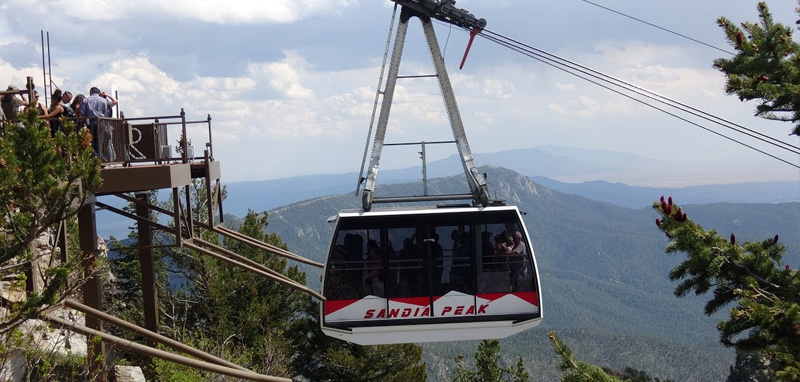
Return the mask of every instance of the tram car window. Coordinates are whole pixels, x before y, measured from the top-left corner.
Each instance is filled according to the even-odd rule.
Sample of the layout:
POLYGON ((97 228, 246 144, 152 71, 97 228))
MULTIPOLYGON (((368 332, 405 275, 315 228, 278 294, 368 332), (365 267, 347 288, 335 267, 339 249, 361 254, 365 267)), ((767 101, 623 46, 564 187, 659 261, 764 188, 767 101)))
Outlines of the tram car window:
POLYGON ((394 343, 486 338, 499 338, 536 325, 542 319, 537 272, 529 238, 516 206, 481 207, 340 213, 333 233, 323 280, 323 294, 326 298, 321 312, 323 329, 327 334, 358 343, 394 343), (441 333, 432 336, 434 326, 441 333))

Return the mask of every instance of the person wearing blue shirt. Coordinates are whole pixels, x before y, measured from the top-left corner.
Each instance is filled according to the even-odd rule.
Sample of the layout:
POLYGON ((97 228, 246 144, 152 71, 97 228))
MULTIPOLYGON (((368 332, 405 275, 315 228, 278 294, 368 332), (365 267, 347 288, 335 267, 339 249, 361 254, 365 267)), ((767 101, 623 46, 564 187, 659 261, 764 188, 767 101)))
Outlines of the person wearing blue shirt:
MULTIPOLYGON (((116 100, 106 93, 95 87, 90 88, 90 96, 83 99, 79 108, 81 115, 86 118, 86 123, 89 128, 92 135, 92 146, 97 156, 99 153, 99 138, 98 131, 99 121, 98 117, 106 117, 110 116, 111 108, 117 104, 116 100)), ((112 161, 114 158, 105 158, 112 161)), ((108 153, 112 154, 113 152, 108 153)))

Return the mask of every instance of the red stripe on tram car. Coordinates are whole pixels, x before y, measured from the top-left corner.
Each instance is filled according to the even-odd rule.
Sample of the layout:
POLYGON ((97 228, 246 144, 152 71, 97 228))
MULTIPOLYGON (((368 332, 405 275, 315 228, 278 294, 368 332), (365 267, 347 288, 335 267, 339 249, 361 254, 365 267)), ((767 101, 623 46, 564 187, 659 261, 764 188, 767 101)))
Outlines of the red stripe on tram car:
POLYGON ((349 306, 361 300, 353 299, 349 300, 328 300, 323 302, 324 310, 324 314, 327 315, 331 314, 349 306))
POLYGON ((423 297, 414 297, 392 298, 389 299, 390 303, 400 303, 419 306, 430 306, 430 299, 427 295, 423 297))
POLYGON ((478 294, 476 297, 491 301, 494 301, 503 297, 507 296, 512 295, 533 305, 539 307, 538 294, 535 292, 511 292, 509 293, 496 293, 478 294))

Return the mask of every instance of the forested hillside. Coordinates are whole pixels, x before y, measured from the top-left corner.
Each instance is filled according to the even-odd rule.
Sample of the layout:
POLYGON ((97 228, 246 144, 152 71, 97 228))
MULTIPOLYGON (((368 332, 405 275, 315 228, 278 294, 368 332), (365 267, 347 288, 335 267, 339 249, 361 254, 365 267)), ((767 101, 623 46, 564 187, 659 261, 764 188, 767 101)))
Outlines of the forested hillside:
MULTIPOLYGON (((733 352, 719 345, 715 325, 717 319, 702 315, 702 301, 694 298, 677 299, 672 293, 674 286, 666 274, 681 260, 664 254, 665 239, 654 225, 655 214, 649 209, 633 210, 553 191, 533 183, 529 178, 502 168, 482 168, 488 175, 495 197, 520 207, 531 235, 541 275, 544 322, 540 327, 503 341, 504 356, 514 360, 521 354, 535 380, 555 380, 555 358, 545 332, 555 328, 586 361, 618 368, 629 366, 648 371, 652 376, 685 381, 724 380, 733 361, 733 352)), ((759 239, 778 234, 789 247, 789 253, 797 254, 800 240, 800 203, 777 204, 716 204, 691 206, 692 216, 706 227, 749 235, 740 239, 759 239)), ((359 199, 349 193, 300 202, 270 212, 268 230, 278 233, 292 251, 322 262, 332 227, 325 219, 342 209, 358 207, 359 199)), ((456 354, 472 355, 478 343, 446 343, 425 346, 430 378, 446 374, 446 369, 456 354)), ((462 193, 466 186, 461 176, 430 180, 429 193, 462 193)), ((398 184, 378 188, 377 195, 422 194, 421 184, 398 184)), ((319 288, 319 275, 307 268, 309 285, 319 288)), ((797 262, 796 256, 787 261, 797 262)))

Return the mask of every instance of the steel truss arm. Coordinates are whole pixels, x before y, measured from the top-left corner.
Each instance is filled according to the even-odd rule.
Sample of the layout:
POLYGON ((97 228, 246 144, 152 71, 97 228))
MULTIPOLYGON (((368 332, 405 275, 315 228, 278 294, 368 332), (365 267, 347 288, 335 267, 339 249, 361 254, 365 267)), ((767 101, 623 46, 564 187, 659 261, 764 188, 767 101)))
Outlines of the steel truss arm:
POLYGON ((408 27, 408 22, 412 16, 420 19, 427 42, 451 127, 472 196, 474 201, 484 206, 490 204, 488 189, 484 178, 475 165, 450 81, 430 17, 404 5, 401 12, 391 59, 379 117, 364 189, 362 204, 364 211, 369 211, 373 205, 378 168, 383 146, 392 102, 398 76, 399 68, 408 27))

